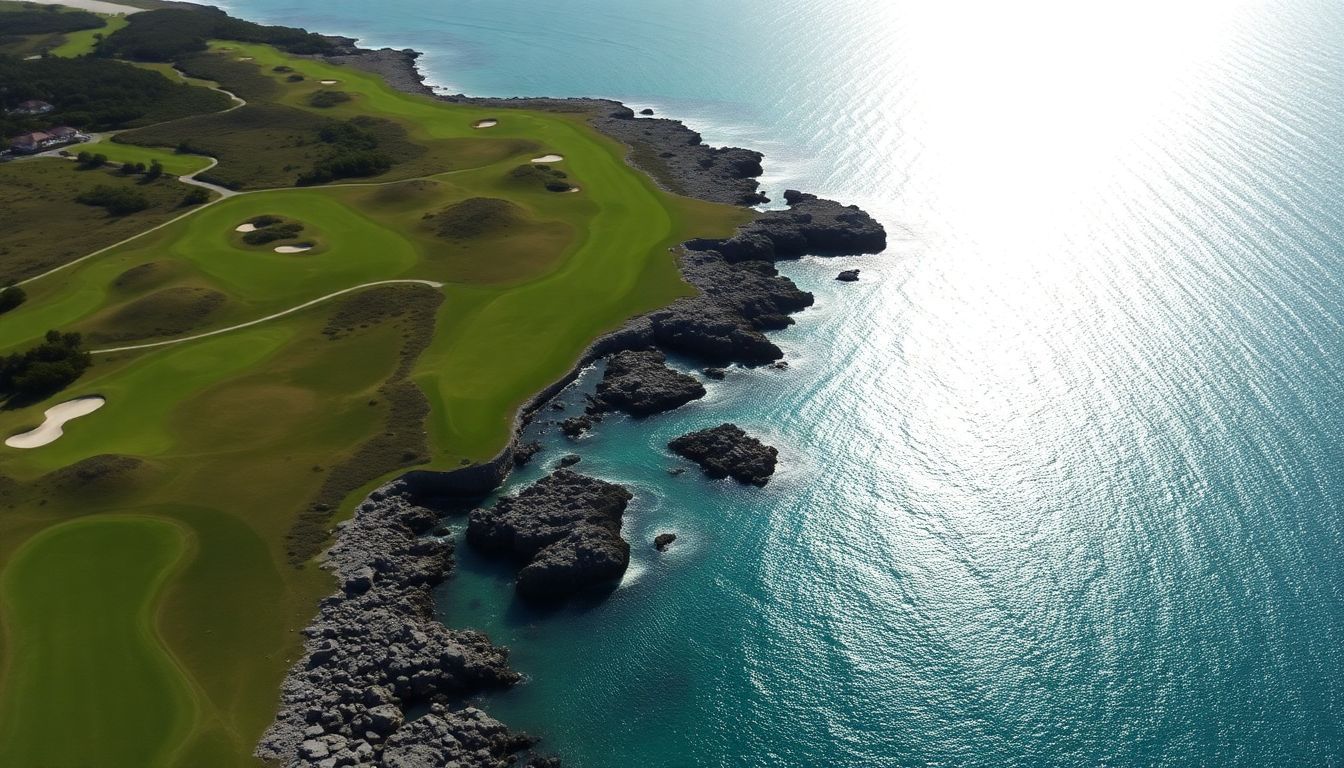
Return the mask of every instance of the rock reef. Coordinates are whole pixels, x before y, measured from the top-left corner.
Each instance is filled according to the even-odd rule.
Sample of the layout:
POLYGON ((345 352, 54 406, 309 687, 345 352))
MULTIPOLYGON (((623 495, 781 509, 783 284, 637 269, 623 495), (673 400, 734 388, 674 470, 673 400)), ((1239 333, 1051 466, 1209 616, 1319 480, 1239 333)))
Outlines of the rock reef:
POLYGON ((601 585, 614 584, 624 573, 629 563, 629 545, 620 535, 622 516, 632 495, 625 488, 561 468, 515 495, 500 498, 493 507, 477 508, 471 512, 466 537, 470 544, 485 553, 522 563, 515 585, 520 597, 542 601, 559 600, 601 585))
POLYGON ((305 631, 305 653, 284 681, 278 715, 255 750, 258 757, 291 768, 329 768, 348 765, 441 766, 454 762, 462 768, 497 768, 536 740, 514 732, 474 708, 456 706, 457 702, 486 690, 513 685, 520 677, 507 667, 507 652, 476 631, 447 629, 435 616, 431 590, 446 578, 453 565, 452 542, 424 535, 438 523, 439 515, 410 501, 406 484, 400 481, 372 493, 341 530, 325 564, 342 587, 321 602, 318 615, 305 631), (428 706, 430 713, 415 717, 407 711, 428 706))
POLYGON ((644 417, 677 408, 706 394, 705 387, 695 378, 665 366, 666 356, 657 350, 625 350, 616 353, 609 358, 602 378, 592 399, 592 407, 598 412, 619 410, 636 417, 644 417))
POLYGON ((775 471, 778 450, 756 439, 734 424, 726 423, 719 426, 685 434, 669 442, 668 447, 674 452, 697 463, 709 477, 717 478, 731 477, 745 484, 764 486, 775 471))

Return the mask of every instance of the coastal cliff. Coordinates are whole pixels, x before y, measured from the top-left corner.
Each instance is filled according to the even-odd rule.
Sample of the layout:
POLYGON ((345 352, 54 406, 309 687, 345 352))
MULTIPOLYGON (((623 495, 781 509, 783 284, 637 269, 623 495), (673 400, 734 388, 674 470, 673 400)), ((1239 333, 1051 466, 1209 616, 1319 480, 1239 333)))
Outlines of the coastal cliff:
MULTIPOLYGON (((508 765, 536 742, 462 702, 486 690, 513 685, 520 677, 507 666, 507 652, 475 631, 447 629, 434 614, 430 591, 452 575, 452 542, 434 534, 440 518, 413 500, 430 495, 482 495, 501 484, 516 463, 526 462, 536 450, 517 446, 517 433, 588 364, 614 354, 615 369, 593 405, 594 416, 617 409, 639 417, 676 407, 704 394, 700 383, 663 365, 662 349, 714 364, 762 365, 782 359, 783 353, 765 334, 792 324, 791 315, 813 304, 813 296, 774 269, 775 261, 809 255, 878 253, 887 245, 884 228, 861 209, 791 190, 783 193, 788 209, 764 212, 727 239, 690 241, 677 250, 681 273, 699 294, 637 318, 589 345, 570 372, 525 403, 515 421, 515 440, 490 462, 449 472, 416 470, 370 496, 338 530, 325 564, 342 588, 326 599, 306 633, 305 653, 284 682, 280 712, 256 750, 259 757, 293 768, 352 765, 483 767, 508 765)), ((621 516, 631 495, 623 488, 561 468, 516 496, 472 513, 466 538, 473 547, 520 563, 518 594, 547 601, 619 579, 629 560, 629 544, 620 537, 621 516)), ((759 190, 762 155, 748 149, 711 147, 680 121, 641 117, 617 102, 599 99, 485 99, 447 94, 438 98, 501 108, 543 109, 584 115, 595 128, 629 146, 629 161, 669 191, 713 202, 749 206, 769 201, 759 190)), ((342 50, 327 60, 381 74, 395 89, 433 95, 416 66, 414 50, 361 50, 345 37, 342 50)), ((740 448, 741 460, 723 472, 760 486, 774 469, 775 450, 747 437, 713 433, 688 448, 720 437, 740 448)), ((556 758, 528 757, 527 766, 559 766, 556 758)), ((665 548, 676 536, 664 533, 657 545, 665 548)))

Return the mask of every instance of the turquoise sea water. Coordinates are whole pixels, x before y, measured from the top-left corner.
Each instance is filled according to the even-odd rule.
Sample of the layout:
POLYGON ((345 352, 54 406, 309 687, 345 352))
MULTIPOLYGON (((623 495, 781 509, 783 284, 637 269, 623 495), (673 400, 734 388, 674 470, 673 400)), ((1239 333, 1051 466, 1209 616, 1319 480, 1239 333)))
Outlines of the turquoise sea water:
MULTIPOLYGON (((538 616, 513 604, 506 576, 470 557, 440 597, 449 624, 480 626, 511 647, 528 684, 486 702, 493 715, 538 733, 570 764, 583 766, 1344 765, 1344 213, 1344 6, 1332 0, 1134 0, 1126 3, 803 0, 552 0, 232 0, 239 14, 420 49, 435 83, 485 95, 608 95, 690 120, 711 140, 765 150, 771 191, 794 185, 862 204, 886 221, 894 241, 888 254, 844 262, 864 270, 859 284, 835 284, 838 261, 807 260, 784 269, 819 299, 780 339, 791 368, 732 372, 703 402, 641 424, 612 419, 576 447, 586 472, 629 483, 636 493, 626 528, 636 552, 630 578, 606 601, 538 616), (764 491, 669 474, 668 437, 730 419, 780 446, 783 469, 764 491), (648 545, 661 530, 681 536, 665 556, 648 545)), ((544 463, 570 450, 556 442, 544 463)))

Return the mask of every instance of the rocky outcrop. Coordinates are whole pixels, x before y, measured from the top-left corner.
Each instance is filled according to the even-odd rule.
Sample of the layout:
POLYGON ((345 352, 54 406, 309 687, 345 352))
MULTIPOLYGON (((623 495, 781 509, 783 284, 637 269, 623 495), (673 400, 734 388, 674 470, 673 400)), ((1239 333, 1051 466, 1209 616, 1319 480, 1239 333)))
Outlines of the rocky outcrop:
POLYGON ((527 465, 537 454, 544 450, 544 446, 538 441, 532 441, 527 443, 518 445, 514 451, 513 458, 515 466, 520 467, 527 465))
POLYGON ((561 468, 515 495, 502 497, 493 507, 472 510, 467 530, 467 542, 485 553, 522 563, 516 582, 518 595, 535 600, 560 600, 597 586, 614 583, 624 574, 629 562, 629 545, 620 535, 622 516, 631 495, 625 488, 561 468))
POLYGON ((753 437, 734 424, 726 423, 719 426, 686 434, 669 442, 668 447, 676 453, 699 464, 707 475, 714 478, 732 477, 742 483, 764 487, 776 467, 777 450, 753 437))
POLYGON ((576 439, 586 432, 590 430, 600 419, 588 414, 582 414, 580 415, 568 418, 560 422, 560 427, 563 434, 572 439, 576 439))
POLYGON ((432 95, 435 91, 424 83, 424 78, 415 64, 421 53, 410 49, 399 50, 387 48, 373 50, 357 48, 351 38, 328 38, 347 42, 338 53, 323 57, 330 63, 346 65, 379 75, 395 89, 410 93, 432 95))
POLYGON ((654 540, 654 545, 657 550, 661 551, 665 551, 667 547, 677 539, 676 535, 672 533, 663 533, 657 535, 654 540))
POLYGON ((706 391, 701 383, 693 377, 665 366, 666 356, 657 350, 627 350, 616 353, 609 358, 602 378, 592 399, 592 408, 599 412, 618 410, 637 417, 644 417, 674 409, 705 395, 706 391))
POLYGON ((520 678, 507 667, 507 650, 492 645, 486 636, 470 630, 450 630, 436 618, 431 590, 446 578, 453 564, 452 542, 424 535, 438 523, 440 516, 411 502, 404 483, 398 482, 373 493, 342 527, 326 561, 341 588, 322 601, 317 616, 306 630, 304 654, 283 683, 279 713, 255 750, 258 757, 291 768, 361 765, 408 766, 457 764, 463 768, 495 768, 535 741, 457 702, 488 689, 509 686, 520 678), (429 705, 431 714, 413 717, 408 710, 429 705))
POLYGON ((556 463, 559 468, 565 468, 573 466, 581 462, 581 457, 576 454, 567 454, 557 461, 556 463))
POLYGON ((835 279, 838 281, 847 282, 854 282, 859 279, 860 271, 861 270, 855 269, 840 271, 835 279))

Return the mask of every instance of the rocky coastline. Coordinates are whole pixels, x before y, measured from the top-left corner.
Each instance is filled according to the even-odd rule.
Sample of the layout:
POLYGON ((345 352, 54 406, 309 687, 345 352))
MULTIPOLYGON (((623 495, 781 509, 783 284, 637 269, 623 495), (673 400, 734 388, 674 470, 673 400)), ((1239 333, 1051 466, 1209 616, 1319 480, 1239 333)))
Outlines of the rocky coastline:
MULTIPOLYGON (((481 495, 501 485, 513 468, 531 461, 540 446, 517 444, 521 429, 592 362, 611 355, 618 369, 575 432, 592 428, 605 412, 619 410, 639 417, 676 407, 704 394, 698 380, 666 367, 661 350, 687 355, 723 374, 718 366, 775 364, 784 354, 764 333, 791 325, 791 315, 813 304, 813 296, 776 271, 774 262, 803 256, 877 253, 886 247, 883 227, 860 209, 791 190, 783 194, 788 209, 764 212, 728 239, 685 242, 678 255, 683 277, 700 291, 592 342, 568 374, 529 400, 515 420, 515 439, 493 461, 449 472, 417 470, 371 494, 337 530, 324 564, 341 587, 324 601, 306 632, 304 655, 284 681, 279 712, 256 749, 257 756, 287 768, 333 768, 347 766, 496 768, 522 761, 531 768, 557 768, 558 758, 530 756, 533 740, 462 702, 489 689, 511 686, 521 678, 507 666, 507 652, 473 630, 450 630, 436 618, 430 591, 453 574, 453 545, 440 534, 441 517, 416 501, 442 495, 481 495)), ((553 600, 619 579, 629 561, 629 545, 620 535, 620 521, 630 494, 625 488, 560 468, 520 493, 471 514, 466 535, 471 545, 520 562, 517 592, 530 599, 553 600)), ((676 120, 638 116, 619 102, 599 99, 484 99, 440 94, 446 101, 580 113, 597 129, 630 147, 629 161, 670 191, 714 202, 750 206, 768 201, 758 188, 762 155, 749 149, 708 147, 697 133, 676 120)), ((414 50, 361 50, 351 38, 332 38, 343 46, 329 61, 380 74, 394 89, 435 96, 418 69, 414 50)), ((761 486, 774 468, 774 450, 748 436, 716 434, 692 442, 717 445, 720 439, 744 457, 738 474, 761 486)), ((664 533, 654 543, 661 551, 676 538, 664 533)))

